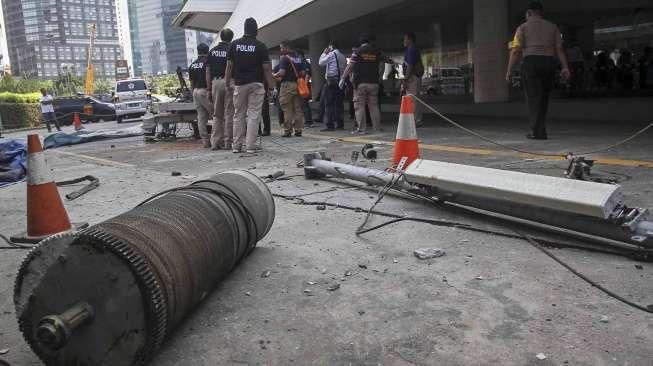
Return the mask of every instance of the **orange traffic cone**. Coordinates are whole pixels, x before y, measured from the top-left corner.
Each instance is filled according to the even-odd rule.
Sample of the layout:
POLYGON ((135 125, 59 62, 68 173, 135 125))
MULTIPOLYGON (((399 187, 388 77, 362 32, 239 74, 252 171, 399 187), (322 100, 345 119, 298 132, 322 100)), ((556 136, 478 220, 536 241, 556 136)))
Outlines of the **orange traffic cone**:
POLYGON ((397 167, 402 158, 407 157, 406 167, 415 160, 420 158, 418 140, 414 115, 414 105, 413 98, 409 96, 404 96, 402 100, 400 113, 397 132, 392 163, 392 167, 397 167))
POLYGON ((75 131, 79 131, 79 130, 83 129, 79 115, 78 111, 74 113, 73 124, 75 131))
POLYGON ((15 243, 36 243, 54 234, 69 231, 73 229, 56 186, 50 175, 43 149, 38 135, 28 135, 27 186, 27 232, 22 235, 10 238, 15 243))

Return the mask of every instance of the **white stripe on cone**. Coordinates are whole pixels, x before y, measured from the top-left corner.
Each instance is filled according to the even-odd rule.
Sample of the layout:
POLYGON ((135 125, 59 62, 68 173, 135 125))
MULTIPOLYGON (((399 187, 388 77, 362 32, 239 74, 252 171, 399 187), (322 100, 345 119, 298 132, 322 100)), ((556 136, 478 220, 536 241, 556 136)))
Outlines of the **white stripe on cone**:
POLYGON ((411 139, 417 140, 417 134, 415 121, 414 114, 410 113, 409 114, 403 113, 399 116, 398 128, 396 138, 403 140, 413 140, 411 139))
POLYGON ((41 151, 39 152, 28 154, 27 167, 28 167, 27 182, 28 185, 39 185, 53 182, 50 172, 47 166, 47 163, 45 153, 41 151))

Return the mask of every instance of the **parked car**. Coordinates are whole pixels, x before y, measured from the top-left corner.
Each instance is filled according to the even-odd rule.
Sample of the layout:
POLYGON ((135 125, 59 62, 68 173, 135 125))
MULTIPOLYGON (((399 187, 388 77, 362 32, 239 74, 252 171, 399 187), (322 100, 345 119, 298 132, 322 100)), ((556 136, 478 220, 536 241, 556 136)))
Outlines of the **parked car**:
POLYGON ((434 68, 431 77, 424 78, 422 82, 422 92, 431 95, 465 95, 465 81, 463 73, 460 68, 434 68))
POLYGON ((113 95, 117 118, 118 123, 131 119, 140 119, 146 112, 147 102, 150 92, 144 79, 129 79, 125 80, 119 80, 115 83, 113 95))
POLYGON ((69 125, 73 123, 74 113, 78 113, 81 121, 85 123, 90 122, 111 121, 116 119, 116 112, 113 104, 100 101, 95 98, 86 96, 75 96, 73 97, 58 97, 54 99, 53 105, 55 113, 59 121, 65 125, 69 125))

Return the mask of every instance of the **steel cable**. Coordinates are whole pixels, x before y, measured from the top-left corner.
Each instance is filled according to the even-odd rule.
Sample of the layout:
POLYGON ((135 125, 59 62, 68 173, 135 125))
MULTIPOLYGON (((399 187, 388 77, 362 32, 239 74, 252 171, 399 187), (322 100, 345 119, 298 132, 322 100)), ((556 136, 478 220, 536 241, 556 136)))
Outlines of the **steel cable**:
POLYGON ((562 154, 535 152, 521 149, 495 141, 481 134, 463 126, 444 115, 417 96, 413 94, 408 94, 429 110, 445 121, 453 126, 462 130, 482 140, 500 147, 517 152, 534 156, 553 157, 561 157, 566 159, 570 155, 580 156, 583 155, 590 155, 605 152, 624 145, 638 137, 653 127, 653 122, 633 134, 627 138, 606 147, 595 150, 585 152, 562 154))

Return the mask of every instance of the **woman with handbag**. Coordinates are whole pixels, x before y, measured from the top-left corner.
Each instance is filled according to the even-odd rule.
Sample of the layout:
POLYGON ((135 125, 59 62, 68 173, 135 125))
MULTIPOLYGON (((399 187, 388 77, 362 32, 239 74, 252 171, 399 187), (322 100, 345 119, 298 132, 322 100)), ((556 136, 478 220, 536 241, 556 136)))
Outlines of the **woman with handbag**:
POLYGON ((285 117, 284 126, 284 135, 281 137, 291 137, 294 131, 295 136, 302 136, 304 125, 303 100, 310 94, 305 78, 305 72, 302 58, 296 53, 292 49, 288 42, 284 42, 280 44, 281 55, 279 66, 279 71, 274 75, 281 83, 279 93, 279 101, 285 117))

